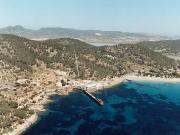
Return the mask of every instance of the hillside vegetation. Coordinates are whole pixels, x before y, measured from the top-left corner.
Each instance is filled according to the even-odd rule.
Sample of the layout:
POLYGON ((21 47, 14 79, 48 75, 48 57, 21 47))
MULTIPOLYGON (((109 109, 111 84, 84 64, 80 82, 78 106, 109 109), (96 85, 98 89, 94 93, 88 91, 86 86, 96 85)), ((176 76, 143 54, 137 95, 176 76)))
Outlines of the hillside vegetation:
POLYGON ((0 59, 9 64, 21 69, 23 71, 32 72, 32 66, 37 66, 37 67, 43 63, 48 67, 54 69, 59 69, 65 71, 67 71, 72 78, 91 79, 101 79, 105 78, 110 77, 120 76, 127 73, 136 72, 144 72, 154 71, 158 73, 156 74, 161 74, 163 70, 174 69, 176 68, 176 63, 175 61, 149 49, 145 47, 140 44, 135 45, 131 44, 125 44, 113 46, 96 47, 86 43, 79 40, 67 38, 46 40, 44 41, 35 41, 20 37, 12 35, 0 35, 0 59), (79 72, 79 76, 78 76, 76 64, 74 63, 78 64, 79 72), (77 55, 77 62, 75 57, 77 55))
POLYGON ((175 54, 180 53, 180 40, 167 40, 163 41, 150 42, 146 42, 138 43, 153 50, 160 50, 165 53, 173 53, 175 54))

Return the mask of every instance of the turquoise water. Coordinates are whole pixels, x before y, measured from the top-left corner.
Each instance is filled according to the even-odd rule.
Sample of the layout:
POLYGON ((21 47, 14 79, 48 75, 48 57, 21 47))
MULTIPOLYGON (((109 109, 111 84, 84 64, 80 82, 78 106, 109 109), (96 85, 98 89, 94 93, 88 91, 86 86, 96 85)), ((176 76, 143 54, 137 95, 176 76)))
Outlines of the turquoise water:
POLYGON ((150 82, 140 81, 126 81, 121 84, 111 88, 101 91, 94 93, 97 97, 101 98, 104 102, 104 106, 100 106, 98 105, 81 92, 73 92, 67 96, 60 96, 54 95, 49 98, 53 101, 45 106, 48 110, 45 115, 41 114, 40 115, 41 120, 39 121, 24 134, 25 135, 180 135, 180 84, 178 83, 150 82))

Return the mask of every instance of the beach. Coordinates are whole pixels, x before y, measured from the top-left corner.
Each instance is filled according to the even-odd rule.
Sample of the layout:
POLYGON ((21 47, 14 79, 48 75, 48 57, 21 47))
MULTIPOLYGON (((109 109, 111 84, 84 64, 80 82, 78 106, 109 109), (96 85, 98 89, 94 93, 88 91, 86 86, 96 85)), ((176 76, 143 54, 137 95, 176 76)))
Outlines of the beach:
POLYGON ((132 80, 136 81, 134 80, 141 81, 152 81, 165 82, 180 83, 180 78, 165 78, 151 77, 145 77, 132 75, 128 76, 129 75, 125 76, 126 77, 123 79, 132 80))
MULTIPOLYGON (((121 77, 117 77, 109 80, 103 81, 92 82, 93 85, 93 82, 95 87, 93 89, 93 87, 88 89, 89 92, 95 92, 97 90, 103 90, 105 88, 109 88, 115 86, 113 85, 117 85, 123 82, 124 81, 151 81, 160 82, 175 83, 180 83, 180 78, 165 78, 151 77, 139 76, 130 74, 126 74, 128 75, 125 75, 121 77)), ((89 84, 83 84, 88 87, 89 84)), ((92 86, 91 84, 90 86, 92 86)))

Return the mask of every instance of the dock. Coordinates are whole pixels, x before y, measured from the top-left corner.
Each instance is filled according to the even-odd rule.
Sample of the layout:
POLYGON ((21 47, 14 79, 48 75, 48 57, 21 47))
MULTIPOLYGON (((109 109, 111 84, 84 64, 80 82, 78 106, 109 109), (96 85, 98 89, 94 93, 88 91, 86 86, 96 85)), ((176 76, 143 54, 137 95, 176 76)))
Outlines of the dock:
POLYGON ((103 101, 100 99, 96 97, 92 94, 85 90, 81 90, 93 100, 100 105, 104 105, 103 101))
POLYGON ((128 81, 132 81, 133 80, 127 79, 124 80, 128 81))
POLYGON ((100 99, 96 97, 92 94, 86 90, 82 89, 83 88, 78 88, 78 90, 80 90, 84 93, 94 101, 99 105, 102 105, 100 106, 104 105, 104 102, 100 99))

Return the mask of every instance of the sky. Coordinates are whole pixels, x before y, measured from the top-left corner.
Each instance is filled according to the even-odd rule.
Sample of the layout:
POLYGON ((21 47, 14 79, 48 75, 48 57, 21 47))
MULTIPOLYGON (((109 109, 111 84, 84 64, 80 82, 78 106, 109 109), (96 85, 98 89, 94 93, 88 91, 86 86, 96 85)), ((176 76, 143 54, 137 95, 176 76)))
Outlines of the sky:
POLYGON ((163 35, 180 36, 180 0, 0 0, 0 27, 4 27, 8 26, 21 25, 28 28, 37 29, 43 27, 59 27, 81 29, 92 29, 110 31, 135 32, 157 34, 163 35))

